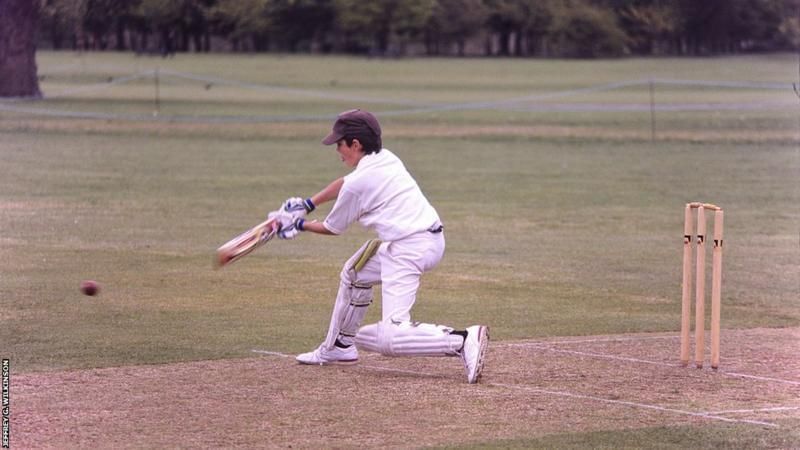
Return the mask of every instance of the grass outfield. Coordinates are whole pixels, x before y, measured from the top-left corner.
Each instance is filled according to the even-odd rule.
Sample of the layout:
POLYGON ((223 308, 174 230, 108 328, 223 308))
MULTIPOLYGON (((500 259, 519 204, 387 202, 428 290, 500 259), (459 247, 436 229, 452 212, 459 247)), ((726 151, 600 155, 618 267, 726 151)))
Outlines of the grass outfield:
MULTIPOLYGON (((591 62, 502 59, 410 59, 383 61, 338 57, 183 55, 167 60, 112 54, 41 53, 38 61, 45 101, 0 103, 27 111, 0 109, 0 357, 11 359, 14 372, 25 373, 252 357, 254 348, 292 354, 312 349, 324 337, 341 263, 370 235, 356 227, 338 238, 304 235, 292 242, 275 242, 222 271, 211 268, 215 247, 257 222, 289 196, 313 194, 331 180, 346 173, 333 150, 319 145, 337 111, 362 106, 382 116, 384 143, 404 160, 446 223, 447 253, 440 267, 424 277, 414 319, 461 327, 487 322, 495 340, 677 331, 679 327, 683 205, 689 201, 709 201, 726 209, 722 325, 725 330, 800 326, 800 182, 797 99, 792 92, 736 82, 791 84, 797 74, 795 55, 701 59, 639 59, 591 62), (652 78, 715 81, 711 86, 656 84, 656 140, 652 142, 649 85, 574 94, 585 87, 652 78), (488 102, 534 96, 539 100, 514 103, 516 109, 462 107, 413 113, 407 110, 463 102, 488 102), (159 65, 159 118, 152 118, 155 90, 152 76, 110 85, 107 80, 150 70, 159 65), (84 297, 77 288, 82 279, 96 279, 102 285, 99 297, 84 297), (209 84, 166 75, 170 71, 228 80, 209 84), (114 120, 112 114, 135 115, 135 120, 114 120), (66 113, 91 113, 93 118, 75 118, 66 113), (609 105, 627 106, 623 111, 607 111, 609 105), (601 109, 575 111, 576 105, 601 109)), ((519 441, 490 441, 485 445, 553 447, 650 443, 681 447, 683 430, 654 428, 637 431, 519 437, 519 441)), ((751 435, 743 444, 800 445, 786 429, 773 436, 751 435)), ((744 438, 741 429, 718 426, 702 431, 720 442, 744 438)), ((379 318, 379 308, 373 306, 368 319, 379 318)))

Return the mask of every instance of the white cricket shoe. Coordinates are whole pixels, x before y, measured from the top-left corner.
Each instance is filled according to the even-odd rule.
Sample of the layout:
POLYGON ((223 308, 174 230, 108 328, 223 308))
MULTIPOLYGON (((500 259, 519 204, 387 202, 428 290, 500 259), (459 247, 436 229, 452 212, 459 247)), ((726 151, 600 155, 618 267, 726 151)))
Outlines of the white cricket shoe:
POLYGON ((299 363, 311 365, 354 364, 358 362, 358 352, 354 344, 346 348, 334 347, 330 349, 324 348, 322 345, 315 350, 307 353, 300 354, 295 358, 299 363))
POLYGON ((466 328, 467 334, 460 355, 464 363, 468 383, 472 384, 477 382, 481 375, 485 360, 486 353, 488 346, 489 338, 487 326, 476 325, 466 328))

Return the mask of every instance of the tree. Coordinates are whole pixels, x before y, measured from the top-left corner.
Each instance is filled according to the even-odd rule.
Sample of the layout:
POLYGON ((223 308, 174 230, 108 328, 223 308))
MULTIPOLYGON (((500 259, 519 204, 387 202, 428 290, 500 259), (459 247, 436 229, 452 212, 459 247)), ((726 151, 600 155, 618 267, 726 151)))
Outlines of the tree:
POLYGON ((616 23, 616 15, 607 9, 603 9, 591 5, 582 0, 565 2, 564 9, 557 15, 558 19, 553 32, 558 42, 560 55, 568 57, 591 58, 621 56, 625 51, 626 36, 616 23))
POLYGON ((0 97, 40 97, 41 93, 38 85, 37 68, 35 59, 36 49, 36 35, 41 4, 37 1, 25 0, 0 0, 0 97))
POLYGON ((784 17, 781 21, 778 29, 780 38, 786 46, 791 49, 796 49, 800 48, 800 16, 795 15, 795 16, 784 17))
POLYGON ((487 18, 487 10, 482 0, 436 0, 426 27, 427 47, 429 54, 437 54, 441 53, 440 44, 449 45, 456 44, 456 53, 460 56, 464 55, 467 40, 478 34, 481 30, 487 18))
MULTIPOLYGON (((340 51, 381 55, 404 54, 410 44, 424 44, 428 54, 464 54, 466 45, 486 37, 486 54, 597 57, 630 54, 713 54, 797 49, 800 38, 800 0, 368 0, 26 0, 30 5, 42 4, 39 23, 42 42, 51 42, 54 49, 69 47, 80 50, 125 49, 149 50, 148 40, 155 35, 160 50, 166 54, 179 51, 209 51, 212 34, 228 39, 234 50, 309 52, 340 51)), ((23 0, 0 0, 1 7, 9 11, 23 0)), ((1 19, 15 27, 20 26, 5 13, 1 19)))
POLYGON ((268 7, 268 14, 274 24, 271 35, 280 48, 295 52, 301 49, 311 50, 319 46, 324 46, 325 50, 329 50, 330 44, 326 42, 328 37, 327 32, 332 28, 335 12, 332 2, 328 0, 272 0, 268 7))
POLYGON ((678 24, 675 10, 671 4, 663 4, 659 2, 648 4, 630 4, 620 9, 619 13, 621 25, 628 36, 628 43, 633 53, 655 55, 669 49, 669 44, 674 38, 678 24))
POLYGON ((87 34, 90 40, 89 46, 93 49, 106 50, 108 47, 110 35, 112 31, 117 32, 117 49, 124 50, 125 46, 120 27, 124 27, 124 23, 128 16, 131 2, 127 0, 86 0, 86 6, 85 13, 83 17, 83 28, 87 34))
MULTIPOLYGON (((552 33, 552 29, 558 9, 553 5, 559 5, 562 0, 483 0, 488 12, 486 26, 498 40, 499 47, 498 53, 504 56, 513 54, 519 56, 537 53, 544 50, 546 38, 552 33)), ((491 48, 486 52, 491 54, 491 48)))
POLYGON ((195 41, 198 48, 203 46, 200 39, 206 27, 205 18, 205 10, 210 2, 198 0, 141 0, 136 8, 132 9, 131 19, 146 25, 145 34, 149 31, 157 31, 159 38, 159 47, 163 55, 172 55, 176 50, 188 51, 191 37, 195 37, 195 41))
POLYGON ((526 20, 523 25, 523 32, 527 43, 527 47, 528 54, 534 54, 541 53, 547 55, 548 51, 547 46, 548 39, 553 32, 553 28, 556 20, 555 13, 556 10, 553 5, 554 1, 561 1, 559 0, 540 0, 530 5, 526 20))
POLYGON ((421 35, 432 12, 434 0, 375 0, 371 1, 353 0, 335 0, 335 7, 338 13, 338 25, 345 38, 345 50, 354 51, 368 51, 382 55, 388 54, 393 39, 398 39, 400 44, 398 51, 402 54, 404 44, 416 36, 421 35))
POLYGON ((748 2, 737 2, 736 15, 737 19, 731 29, 730 37, 734 42, 734 48, 738 51, 763 50, 773 50, 778 49, 784 50, 798 49, 797 45, 793 43, 797 36, 790 33, 791 22, 797 23, 800 18, 800 0, 757 0, 748 2))
POLYGON ((677 0, 680 20, 678 30, 681 42, 682 52, 694 55, 714 53, 715 49, 725 32, 727 25, 726 20, 731 17, 728 0, 709 0, 701 2, 696 2, 692 0, 677 0))
POLYGON ((66 46, 70 48, 76 48, 77 44, 76 33, 81 27, 81 22, 84 14, 85 0, 43 0, 40 12, 40 17, 39 21, 40 27, 39 32, 43 39, 48 39, 54 49, 60 49, 66 46))
POLYGON ((215 3, 215 0, 184 0, 181 4, 181 14, 180 19, 177 25, 180 31, 181 40, 179 49, 184 52, 190 50, 190 44, 193 43, 195 51, 208 51, 210 44, 210 37, 208 31, 207 8, 215 3))
POLYGON ((208 17, 213 31, 226 37, 231 40, 235 51, 249 47, 242 42, 248 42, 256 50, 268 50, 268 34, 273 23, 266 13, 270 0, 220 0, 217 4, 208 9, 208 17))
POLYGON ((527 19, 527 5, 525 0, 485 0, 485 4, 488 10, 488 17, 486 23, 489 29, 499 37, 499 54, 503 56, 507 56, 511 54, 512 45, 515 35, 519 35, 525 24, 527 19))

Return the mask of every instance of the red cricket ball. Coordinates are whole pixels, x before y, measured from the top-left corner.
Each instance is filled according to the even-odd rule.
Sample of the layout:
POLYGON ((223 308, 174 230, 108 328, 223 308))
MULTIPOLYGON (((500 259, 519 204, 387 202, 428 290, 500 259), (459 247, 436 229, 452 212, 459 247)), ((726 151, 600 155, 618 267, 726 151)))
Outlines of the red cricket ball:
POLYGON ((80 289, 82 293, 88 296, 92 296, 96 295, 99 291, 99 286, 97 282, 90 280, 83 280, 80 285, 80 289))

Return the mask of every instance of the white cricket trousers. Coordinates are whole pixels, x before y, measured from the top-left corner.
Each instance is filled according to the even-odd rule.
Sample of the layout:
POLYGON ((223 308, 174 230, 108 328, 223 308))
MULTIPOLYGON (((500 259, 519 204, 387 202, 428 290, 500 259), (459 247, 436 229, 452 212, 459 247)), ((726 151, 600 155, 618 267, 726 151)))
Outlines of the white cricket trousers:
MULTIPOLYGON (((445 246, 444 232, 434 233, 426 231, 414 234, 401 240, 382 243, 373 257, 356 273, 350 270, 363 251, 364 246, 350 258, 342 270, 341 290, 352 283, 364 286, 381 285, 382 301, 382 322, 361 327, 356 334, 354 341, 358 348, 393 356, 438 356, 455 355, 464 342, 461 336, 451 334, 452 328, 444 326, 411 322, 411 310, 415 302, 422 274, 435 268, 443 257, 445 246)), ((334 328, 340 324, 335 311, 328 337, 331 346, 334 341, 334 328)), ((337 303, 343 298, 340 292, 337 303)))
POLYGON ((432 233, 428 231, 417 233, 399 241, 383 243, 379 248, 377 253, 359 273, 359 278, 366 277, 381 284, 382 304, 382 321, 405 322, 411 320, 411 309, 414 305, 422 274, 435 268, 439 263, 444 255, 445 245, 444 232, 432 233))

